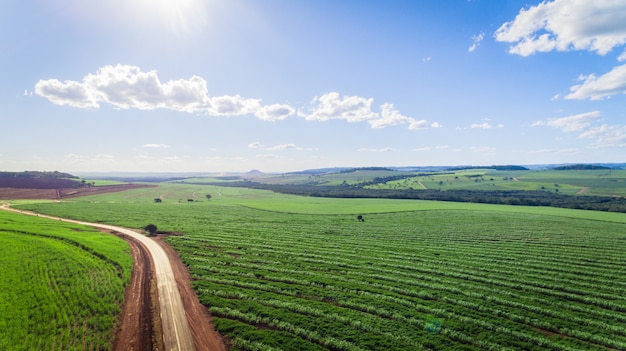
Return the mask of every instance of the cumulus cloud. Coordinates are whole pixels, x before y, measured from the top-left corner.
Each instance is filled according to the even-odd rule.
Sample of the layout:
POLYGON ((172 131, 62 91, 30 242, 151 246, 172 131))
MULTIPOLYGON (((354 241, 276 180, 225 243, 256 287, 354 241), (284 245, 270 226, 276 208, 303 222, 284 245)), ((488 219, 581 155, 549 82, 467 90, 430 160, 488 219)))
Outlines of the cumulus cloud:
POLYGON ((288 105, 284 104, 272 104, 274 105, 264 106, 257 110, 254 114, 259 118, 266 121, 271 121, 282 120, 295 113, 295 109, 288 105))
POLYGON ((472 45, 468 48, 468 52, 474 52, 480 44, 484 38, 484 33, 480 33, 480 34, 472 36, 472 45))
POLYGON ((366 98, 355 96, 345 96, 341 98, 339 93, 335 92, 330 92, 319 97, 315 97, 311 103, 310 113, 300 112, 300 116, 308 120, 327 121, 333 119, 341 119, 350 122, 359 122, 377 118, 378 114, 372 111, 371 106, 374 98, 366 98))
POLYGON ((383 128, 388 126, 392 126, 400 124, 409 124, 408 129, 415 130, 427 129, 429 123, 425 120, 417 120, 413 118, 402 115, 396 108, 395 110, 394 104, 386 103, 381 106, 381 112, 378 118, 369 120, 368 122, 372 128, 383 128))
MULTIPOLYGON (((428 121, 424 120, 418 120, 403 115, 395 108, 393 104, 385 103, 380 106, 380 112, 376 112, 372 110, 373 98, 365 98, 357 96, 347 96, 341 97, 339 93, 335 92, 331 92, 314 98, 308 109, 303 109, 298 112, 298 115, 308 120, 325 121, 336 119, 344 120, 348 122, 362 122, 367 121, 372 128, 383 128, 403 124, 408 124, 408 129, 415 130, 419 130, 428 128, 428 121)), ((436 122, 430 124, 434 127, 441 126, 436 122)))
POLYGON ((570 99, 583 100, 587 99, 594 100, 600 100, 618 94, 626 94, 626 64, 614 68, 609 72, 599 77, 593 74, 586 76, 580 76, 579 79, 583 83, 570 87, 570 94, 566 95, 564 99, 570 99))
POLYGON ((496 41, 512 43, 509 53, 527 56, 539 52, 581 50, 594 51, 601 55, 605 55, 614 48, 626 44, 626 2, 611 0, 556 0, 552 1, 544 1, 535 6, 531 6, 520 11, 513 21, 504 23, 495 33, 496 41))
POLYGON ((413 130, 442 127, 439 123, 416 119, 402 115, 391 103, 385 103, 380 106, 380 113, 372 109, 373 99, 356 96, 341 96, 335 91, 314 98, 308 106, 297 111, 287 104, 279 104, 263 105, 261 99, 247 98, 237 95, 209 96, 206 81, 197 75, 187 79, 181 79, 162 82, 155 70, 143 71, 137 66, 117 64, 101 67, 97 72, 88 74, 80 81, 60 81, 56 79, 41 80, 36 83, 34 93, 58 105, 89 109, 99 108, 103 105, 109 105, 116 109, 137 109, 142 110, 167 109, 181 112, 205 114, 211 116, 229 116, 252 115, 264 121, 279 121, 296 114, 308 120, 317 121, 342 120, 349 122, 368 122, 372 128, 383 128, 402 124, 413 130))
POLYGON ((564 132, 580 132, 586 130, 594 122, 598 121, 601 117, 600 112, 598 111, 589 112, 575 115, 571 115, 566 117, 556 118, 549 119, 545 121, 541 120, 534 123, 530 126, 549 126, 555 128, 560 129, 564 132))
POLYGON ((283 119, 295 113, 295 109, 287 105, 280 104, 263 106, 260 99, 254 99, 244 98, 238 95, 232 96, 209 96, 206 81, 201 77, 193 76, 189 79, 181 79, 161 82, 155 70, 144 72, 137 66, 119 64, 114 66, 108 65, 101 68, 95 73, 86 75, 82 81, 60 81, 56 79, 40 80, 35 86, 35 93, 58 105, 64 105, 79 108, 99 108, 101 104, 107 104, 119 109, 138 109, 142 110, 165 109, 190 113, 205 113, 211 116, 253 115, 264 120, 271 121, 283 119))
POLYGON ((547 126, 555 128, 567 133, 572 132, 577 132, 580 139, 591 139, 591 147, 626 147, 626 126, 614 125, 597 125, 601 118, 599 111, 593 111, 591 112, 543 121, 538 121, 532 124, 532 126, 547 126))

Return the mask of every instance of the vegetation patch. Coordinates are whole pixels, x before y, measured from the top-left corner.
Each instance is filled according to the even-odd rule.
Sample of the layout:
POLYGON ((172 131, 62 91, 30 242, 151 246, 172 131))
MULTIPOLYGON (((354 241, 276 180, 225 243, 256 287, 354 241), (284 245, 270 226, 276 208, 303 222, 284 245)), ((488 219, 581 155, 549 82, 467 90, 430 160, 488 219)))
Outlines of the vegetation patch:
POLYGON ((100 233, 90 228, 57 221, 0 211, 0 265, 2 272, 0 281, 0 349, 7 350, 106 350, 111 348, 124 295, 124 288, 129 283, 132 261, 127 244, 117 237, 100 233))
POLYGON ((327 199, 298 197, 248 189, 168 184, 136 197, 114 193, 70 202, 23 205, 35 210, 92 221, 105 219, 114 224, 138 228, 153 222, 160 230, 186 233, 165 239, 178 251, 191 273, 201 301, 211 310, 217 330, 231 337, 236 349, 367 350, 461 349, 588 350, 626 349, 626 268, 623 263, 626 220, 622 214, 559 209, 378 199, 327 199), (199 202, 177 201, 202 190, 221 195, 199 202), (158 192, 172 194, 161 203, 152 202, 158 192))

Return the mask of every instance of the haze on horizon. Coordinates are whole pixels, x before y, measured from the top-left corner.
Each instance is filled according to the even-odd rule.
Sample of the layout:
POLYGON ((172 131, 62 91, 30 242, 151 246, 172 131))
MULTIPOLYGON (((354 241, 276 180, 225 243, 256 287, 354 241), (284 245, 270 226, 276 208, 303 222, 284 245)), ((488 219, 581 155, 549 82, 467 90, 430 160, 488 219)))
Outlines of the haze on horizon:
POLYGON ((76 0, 9 0, 0 4, 0 38, 4 80, 0 90, 2 127, 0 171, 53 170, 68 172, 245 172, 255 168, 267 173, 331 167, 412 166, 626 162, 626 2, 604 0, 488 1, 484 0, 368 1, 209 0, 113 0, 94 4, 76 0))

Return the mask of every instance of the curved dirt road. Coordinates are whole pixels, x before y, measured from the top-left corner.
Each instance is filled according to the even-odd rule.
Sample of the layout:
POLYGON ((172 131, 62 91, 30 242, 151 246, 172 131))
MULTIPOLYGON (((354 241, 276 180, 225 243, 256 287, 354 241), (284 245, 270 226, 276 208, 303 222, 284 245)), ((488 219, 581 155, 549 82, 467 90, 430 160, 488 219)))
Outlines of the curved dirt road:
POLYGON ((65 222, 91 226, 121 233, 129 236, 141 242, 148 250, 152 257, 156 276, 163 333, 163 338, 165 349, 169 351, 191 351, 195 350, 193 339, 189 327, 181 297, 176 282, 172 267, 168 258, 164 250, 159 244, 143 235, 125 228, 110 225, 73 220, 38 214, 12 209, 7 204, 3 204, 1 208, 10 211, 63 221, 65 222))

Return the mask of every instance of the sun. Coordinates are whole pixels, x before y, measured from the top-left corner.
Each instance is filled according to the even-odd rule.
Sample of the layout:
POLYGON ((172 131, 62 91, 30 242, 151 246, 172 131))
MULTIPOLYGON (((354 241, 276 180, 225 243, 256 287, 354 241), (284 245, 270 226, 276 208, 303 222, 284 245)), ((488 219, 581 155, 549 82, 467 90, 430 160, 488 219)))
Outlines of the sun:
POLYGON ((88 2, 81 0, 60 0, 45 4, 48 12, 62 16, 82 26, 101 28, 112 28, 123 31, 132 31, 151 32, 155 34, 163 34, 167 32, 176 36, 187 36, 203 30, 209 23, 209 17, 214 10, 215 0, 110 0, 98 2, 88 2))
POLYGON ((168 31, 177 36, 186 36, 202 30, 207 25, 209 11, 210 1, 196 0, 130 0, 123 4, 130 20, 143 27, 159 31, 163 30, 168 31))

